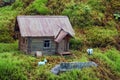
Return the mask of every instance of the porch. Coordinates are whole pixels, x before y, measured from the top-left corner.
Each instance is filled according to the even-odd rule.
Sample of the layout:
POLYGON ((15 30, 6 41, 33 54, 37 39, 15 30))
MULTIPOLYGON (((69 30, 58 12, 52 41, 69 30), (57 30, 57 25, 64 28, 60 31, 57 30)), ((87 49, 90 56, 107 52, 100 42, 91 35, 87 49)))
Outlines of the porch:
POLYGON ((67 55, 72 55, 72 53, 68 51, 67 52, 63 52, 59 53, 58 54, 62 56, 67 55))

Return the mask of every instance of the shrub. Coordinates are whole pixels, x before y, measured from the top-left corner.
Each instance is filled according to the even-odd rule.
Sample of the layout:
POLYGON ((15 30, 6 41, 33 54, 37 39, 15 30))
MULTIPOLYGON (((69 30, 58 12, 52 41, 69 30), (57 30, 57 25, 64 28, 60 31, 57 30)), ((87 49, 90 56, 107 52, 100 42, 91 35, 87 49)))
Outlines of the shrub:
POLYGON ((107 22, 107 26, 110 27, 115 27, 116 25, 115 21, 111 20, 107 22))
POLYGON ((112 48, 112 49, 107 51, 105 55, 106 56, 108 57, 111 62, 112 60, 112 63, 108 63, 111 67, 111 68, 120 73, 120 67, 119 69, 120 63, 119 65, 120 59, 120 52, 118 51, 114 48, 112 48))
POLYGON ((89 26, 93 24, 91 12, 91 7, 87 4, 81 3, 83 2, 79 3, 76 3, 72 2, 74 3, 69 3, 66 8, 66 9, 63 10, 62 14, 65 15, 69 16, 71 21, 73 25, 76 25, 81 27, 85 27, 89 26))
POLYGON ((60 80, 78 80, 76 79, 85 80, 94 80, 92 79, 97 80, 98 80, 94 75, 94 71, 93 73, 92 69, 87 68, 89 69, 76 70, 69 71, 60 75, 60 80), (72 76, 71 77, 71 75, 72 75, 72 76))
POLYGON ((91 28, 88 30, 86 35, 88 43, 91 47, 105 47, 109 45, 114 45, 115 41, 114 36, 118 35, 118 33, 116 29, 116 28, 111 29, 107 29, 96 27, 92 28, 91 28))
POLYGON ((24 7, 24 3, 20 0, 16 0, 14 4, 13 2, 12 9, 18 9, 16 8, 20 9, 24 7))
POLYGON ((108 64, 109 67, 114 71, 116 71, 114 72, 120 74, 120 67, 119 69, 120 63, 119 65, 120 59, 120 52, 114 48, 112 46, 111 48, 107 50, 107 51, 103 53, 98 49, 94 49, 94 55, 91 57, 99 59, 101 61, 106 62, 104 63, 108 64), (99 50, 99 51, 98 52, 98 50, 99 50))
POLYGON ((25 76, 23 72, 25 71, 21 70, 21 67, 17 67, 20 65, 17 66, 17 64, 20 64, 15 62, 17 61, 11 62, 13 61, 1 60, 0 61, 0 79, 5 80, 20 80, 18 79, 23 80, 27 80, 27 76, 25 76))
POLYGON ((70 40, 70 48, 76 50, 78 50, 83 46, 83 42, 79 39, 81 38, 74 38, 70 40))
POLYGON ((51 10, 51 14, 56 15, 61 15, 62 11, 65 9, 66 5, 66 3, 69 3, 71 1, 67 0, 48 0, 47 7, 51 10))
POLYGON ((50 12, 50 10, 46 7, 47 1, 48 0, 36 0, 26 8, 25 13, 26 14, 32 13, 31 14, 33 13, 36 14, 44 14, 42 15, 47 14, 51 13, 50 12))
POLYGON ((8 43, 10 44, 6 43, 0 43, 0 53, 7 52, 19 51, 18 50, 18 43, 16 42, 14 43, 8 43))
POLYGON ((47 71, 46 71, 42 68, 37 71, 39 72, 37 76, 39 76, 35 79, 51 80, 79 80, 77 79, 84 80, 94 80, 92 79, 97 80, 99 79, 94 75, 94 71, 93 70, 89 68, 88 69, 76 70, 78 69, 70 71, 69 71, 62 73, 58 76, 59 75, 55 75, 47 71))
POLYGON ((0 17, 0 42, 6 42, 4 43, 13 42, 14 41, 12 37, 13 35, 13 31, 14 33, 13 29, 14 30, 15 18, 17 15, 17 13, 18 15, 20 11, 17 9, 18 10, 14 10, 13 11, 12 6, 8 6, 0 8, 0 11, 3 13, 0 13, 0 15, 3 15, 1 16, 0 17))
POLYGON ((20 0, 24 3, 24 7, 30 6, 29 5, 30 3, 31 5, 34 0, 20 0))
POLYGON ((103 5, 103 1, 101 0, 88 0, 87 3, 88 4, 93 8, 91 9, 97 10, 99 12, 104 12, 105 10, 105 6, 103 5))
POLYGON ((27 74, 27 70, 29 70, 29 68, 30 64, 28 64, 29 62, 28 63, 27 59, 23 61, 23 59, 25 56, 25 55, 21 57, 23 58, 20 58, 22 54, 21 55, 19 54, 18 56, 18 53, 10 52, 3 52, 5 53, 0 53, 0 79, 3 80, 28 80, 27 77, 26 72, 27 74))

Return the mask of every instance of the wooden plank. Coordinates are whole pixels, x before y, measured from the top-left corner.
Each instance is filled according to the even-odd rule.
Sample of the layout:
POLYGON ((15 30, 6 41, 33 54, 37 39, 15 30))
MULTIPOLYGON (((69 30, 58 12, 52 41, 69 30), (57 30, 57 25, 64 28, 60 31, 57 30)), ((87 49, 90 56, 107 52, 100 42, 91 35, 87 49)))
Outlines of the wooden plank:
POLYGON ((50 39, 52 38, 32 38, 31 47, 31 49, 33 52, 38 51, 42 51, 44 55, 44 52, 49 54, 50 52, 50 54, 53 53, 51 54, 55 53, 56 44, 53 39, 54 38, 50 39), (51 40, 51 47, 46 49, 44 47, 44 40, 46 40, 47 39, 51 40))
POLYGON ((58 54, 62 55, 60 56, 68 55, 72 55, 72 53, 70 52, 63 52, 58 54))

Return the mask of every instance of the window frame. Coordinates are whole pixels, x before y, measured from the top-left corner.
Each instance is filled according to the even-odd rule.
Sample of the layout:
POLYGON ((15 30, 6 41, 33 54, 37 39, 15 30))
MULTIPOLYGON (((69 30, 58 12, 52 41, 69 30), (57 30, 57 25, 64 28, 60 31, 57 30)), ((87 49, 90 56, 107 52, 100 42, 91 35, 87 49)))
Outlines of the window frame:
POLYGON ((44 49, 48 49, 51 48, 51 40, 47 39, 43 41, 43 47, 44 49), (45 46, 46 44, 50 46, 45 46), (49 42, 46 42, 47 41, 49 42))

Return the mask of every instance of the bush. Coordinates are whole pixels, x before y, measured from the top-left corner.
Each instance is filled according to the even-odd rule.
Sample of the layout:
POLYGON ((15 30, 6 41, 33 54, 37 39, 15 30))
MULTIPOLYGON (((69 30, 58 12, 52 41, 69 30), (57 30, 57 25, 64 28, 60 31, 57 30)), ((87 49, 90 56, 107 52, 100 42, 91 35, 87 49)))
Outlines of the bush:
POLYGON ((92 28, 91 28, 88 30, 86 35, 88 43, 91 47, 105 47, 109 45, 114 45, 115 43, 115 39, 114 38, 117 34, 118 36, 118 33, 116 29, 116 28, 111 29, 107 29, 96 27, 92 28))
POLYGON ((34 0, 20 0, 24 3, 24 7, 26 7, 30 5, 30 3, 31 5, 34 0))
POLYGON ((0 43, 0 53, 7 52, 19 51, 18 50, 18 43, 16 42, 14 43, 8 43, 10 44, 6 43, 0 43))
POLYGON ((0 52, 0 79, 3 80, 30 80, 30 77, 34 77, 30 75, 33 74, 34 70, 35 70, 34 65, 32 62, 36 63, 35 62, 35 58, 27 55, 23 54, 20 52, 16 50, 14 50, 16 49, 15 45, 10 45, 13 47, 8 46, 9 47, 11 48, 8 48, 13 50, 10 50, 12 51, 6 52, 0 52), (12 48, 15 48, 13 49, 12 49, 12 48))
POLYGON ((26 8, 25 13, 26 14, 32 13, 31 14, 33 13, 34 14, 43 14, 43 15, 51 13, 50 12, 50 10, 46 7, 47 1, 48 0, 36 0, 26 8))
POLYGON ((119 69, 120 65, 119 63, 120 61, 120 52, 118 51, 114 48, 112 48, 112 49, 107 51, 105 55, 106 56, 112 61, 112 63, 108 63, 111 67, 112 69, 120 73, 120 67, 119 69))
POLYGON ((57 76, 59 75, 55 75, 51 73, 48 71, 46 71, 42 68, 37 71, 40 72, 36 74, 39 74, 36 76, 39 76, 35 79, 37 80, 38 79, 42 80, 40 79, 47 80, 79 80, 77 79, 84 80, 94 80, 92 79, 97 80, 99 79, 94 75, 94 71, 93 70, 89 68, 88 69, 76 70, 78 69, 69 71, 59 74, 61 75, 57 76))
POLYGON ((28 63, 27 59, 23 61, 23 60, 25 56, 25 55, 21 57, 23 58, 20 58, 22 54, 20 54, 13 52, 3 52, 5 53, 0 53, 0 79, 3 80, 29 80, 26 78, 28 78, 26 74, 27 72, 28 69, 29 71, 29 65, 30 67, 29 61, 28 63))
POLYGON ((13 2, 12 9, 22 9, 24 7, 24 3, 20 0, 16 0, 14 4, 13 2))
POLYGON ((65 9, 66 5, 66 3, 69 3, 71 1, 67 0, 48 0, 47 7, 51 10, 51 14, 56 15, 61 15, 62 11, 65 9))
POLYGON ((27 76, 25 76, 23 72, 25 71, 21 70, 22 65, 21 67, 17 67, 21 65, 18 63, 16 63, 16 61, 11 62, 13 61, 4 60, 0 60, 0 79, 3 80, 27 80, 27 76), (18 66, 18 64, 19 64, 19 65, 18 66))
MULTIPOLYGON (((13 29, 14 31, 15 19, 17 18, 14 18, 18 15, 16 14, 19 14, 20 10, 19 12, 19 9, 14 10, 16 9, 13 10, 12 6, 8 6, 0 8, 0 11, 3 13, 0 13, 0 15, 3 15, 1 16, 0 17, 0 42, 6 42, 4 43, 13 42, 14 41, 12 37, 14 33, 12 32, 14 32, 13 29)), ((14 5, 16 3, 15 1, 14 5)))
POLYGON ((107 22, 107 26, 110 27, 115 27, 116 25, 115 21, 111 20, 107 22))
POLYGON ((60 80, 78 80, 76 79, 85 80, 94 80, 92 79, 97 80, 99 79, 95 76, 94 75, 94 71, 93 73, 92 69, 88 68, 87 69, 77 70, 68 71, 68 72, 61 74, 60 80), (72 76, 71 77, 71 75, 72 75, 72 76))
POLYGON ((78 50, 83 46, 83 42, 79 39, 81 38, 74 38, 70 40, 70 49, 77 50, 78 50))
POLYGON ((66 8, 66 9, 63 10, 62 14, 65 15, 69 16, 71 21, 73 25, 76 25, 80 27, 85 27, 89 26, 93 24, 91 12, 91 6, 90 6, 87 4, 85 4, 81 2, 82 3, 69 3, 66 8))
POLYGON ((120 74, 120 67, 119 69, 120 65, 119 63, 120 61, 120 52, 114 48, 112 46, 111 48, 107 50, 107 51, 103 53, 100 51, 97 50, 99 49, 95 49, 94 52, 94 56, 91 57, 96 58, 106 63, 106 65, 107 63, 109 67, 114 71, 116 71, 114 72, 120 74))

